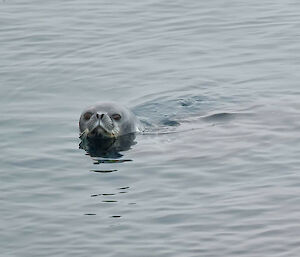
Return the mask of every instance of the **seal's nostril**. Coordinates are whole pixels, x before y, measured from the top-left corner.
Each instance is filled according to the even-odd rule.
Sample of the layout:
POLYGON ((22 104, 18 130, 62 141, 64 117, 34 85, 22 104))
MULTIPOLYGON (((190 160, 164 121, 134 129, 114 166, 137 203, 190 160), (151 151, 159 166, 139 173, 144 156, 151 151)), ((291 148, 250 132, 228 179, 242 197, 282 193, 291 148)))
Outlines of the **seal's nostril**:
POLYGON ((96 118, 99 119, 103 119, 104 115, 105 114, 102 114, 96 113, 96 118))

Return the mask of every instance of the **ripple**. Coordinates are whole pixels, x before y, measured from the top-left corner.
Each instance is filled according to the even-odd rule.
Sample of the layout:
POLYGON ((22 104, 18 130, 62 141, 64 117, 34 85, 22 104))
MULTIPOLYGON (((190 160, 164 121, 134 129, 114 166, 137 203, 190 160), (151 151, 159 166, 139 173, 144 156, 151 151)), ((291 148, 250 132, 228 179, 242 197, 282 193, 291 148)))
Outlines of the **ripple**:
POLYGON ((95 170, 90 170, 91 172, 100 173, 109 173, 119 171, 117 169, 107 170, 97 170, 93 169, 95 170))

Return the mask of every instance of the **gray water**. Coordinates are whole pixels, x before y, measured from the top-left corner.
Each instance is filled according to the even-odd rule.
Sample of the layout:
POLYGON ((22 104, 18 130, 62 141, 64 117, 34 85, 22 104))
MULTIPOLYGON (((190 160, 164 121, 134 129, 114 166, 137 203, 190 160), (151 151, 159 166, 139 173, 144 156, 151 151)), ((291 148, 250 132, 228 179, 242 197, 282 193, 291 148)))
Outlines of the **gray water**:
POLYGON ((300 256, 300 141, 299 137, 300 61, 300 2, 295 0, 279 1, 223 1, 219 0, 205 1, 84 1, 72 0, 66 1, 6 0, 0 2, 0 112, 1 150, 0 185, 1 222, 0 243, 1 256, 126 256, 131 257, 164 256, 300 256), (96 102, 109 100, 117 102, 130 108, 149 125, 149 133, 137 135, 136 144, 120 158, 132 161, 98 164, 78 146, 78 119, 83 108, 96 102))

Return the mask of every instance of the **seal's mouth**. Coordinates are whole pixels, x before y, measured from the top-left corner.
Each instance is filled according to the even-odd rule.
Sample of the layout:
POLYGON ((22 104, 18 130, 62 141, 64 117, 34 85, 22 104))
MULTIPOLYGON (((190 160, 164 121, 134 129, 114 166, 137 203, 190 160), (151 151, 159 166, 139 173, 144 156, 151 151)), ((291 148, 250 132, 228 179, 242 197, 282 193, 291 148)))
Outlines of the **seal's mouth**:
POLYGON ((113 131, 109 131, 105 128, 103 127, 99 124, 97 125, 88 133, 88 137, 102 137, 115 138, 117 136, 113 131))
POLYGON ((108 114, 104 113, 97 113, 91 117, 87 127, 85 130, 81 132, 80 137, 81 139, 92 138, 115 138, 119 136, 119 127, 118 125, 108 114))
POLYGON ((97 117, 97 118, 89 130, 89 133, 91 137, 95 137, 100 136, 104 137, 113 138, 117 137, 118 135, 119 130, 117 124, 114 123, 114 122, 108 114, 99 114, 95 116, 97 117))

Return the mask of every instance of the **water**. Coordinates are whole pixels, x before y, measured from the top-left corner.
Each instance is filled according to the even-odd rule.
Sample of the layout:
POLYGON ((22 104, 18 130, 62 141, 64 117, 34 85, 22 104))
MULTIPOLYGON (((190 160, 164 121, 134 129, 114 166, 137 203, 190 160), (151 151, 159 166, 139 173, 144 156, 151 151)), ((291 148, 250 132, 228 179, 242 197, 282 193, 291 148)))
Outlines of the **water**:
POLYGON ((8 0, 0 2, 0 76, 1 96, 0 103, 1 157, 0 180, 1 229, 0 240, 1 256, 268 256, 298 256, 300 249, 300 188, 299 162, 300 148, 299 129, 300 65, 299 2, 294 0, 282 1, 154 1, 35 1, 8 0), (153 133, 136 136, 137 144, 124 153, 121 159, 130 161, 94 164, 94 160, 78 147, 78 121, 82 108, 102 100, 115 101, 129 107, 148 124, 153 133), (109 170, 113 172, 94 172, 109 170))

